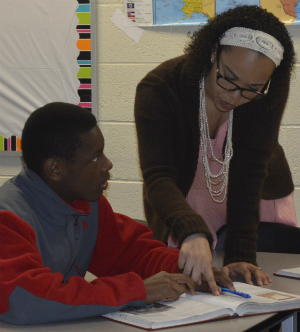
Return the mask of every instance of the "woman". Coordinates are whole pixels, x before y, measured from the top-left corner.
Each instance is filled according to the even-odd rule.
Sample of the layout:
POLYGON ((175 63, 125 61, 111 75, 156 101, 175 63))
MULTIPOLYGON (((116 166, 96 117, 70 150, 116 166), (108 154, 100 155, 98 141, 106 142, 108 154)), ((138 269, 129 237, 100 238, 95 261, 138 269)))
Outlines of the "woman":
MULTIPOLYGON (((227 234, 224 246, 224 271, 231 276, 243 274, 247 283, 251 283, 251 273, 259 285, 266 284, 272 280, 258 268, 256 262, 257 240, 257 229, 261 230, 264 224, 274 226, 270 231, 280 236, 284 226, 284 232, 290 236, 300 236, 296 223, 295 210, 292 195, 293 185, 289 168, 282 149, 278 142, 279 127, 289 92, 290 75, 295 61, 293 44, 285 27, 274 15, 256 6, 241 6, 218 15, 192 35, 190 44, 185 51, 185 55, 165 62, 146 75, 136 88, 135 115, 138 139, 140 163, 144 180, 144 203, 146 218, 155 238, 181 248, 179 266, 197 282, 203 273, 215 295, 217 290, 211 269, 211 247, 215 246, 217 232, 225 224, 227 234), (265 223, 259 221, 274 221, 278 223, 265 223), (273 208, 276 204, 284 208, 273 208)), ((287 244, 295 242, 291 237, 287 244)), ((266 240, 260 237, 260 243, 266 240)))

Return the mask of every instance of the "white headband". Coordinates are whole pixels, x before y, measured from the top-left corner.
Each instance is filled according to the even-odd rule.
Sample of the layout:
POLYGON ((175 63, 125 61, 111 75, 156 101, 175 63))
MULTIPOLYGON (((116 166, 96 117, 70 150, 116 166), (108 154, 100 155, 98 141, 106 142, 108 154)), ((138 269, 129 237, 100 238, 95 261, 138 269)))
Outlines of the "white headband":
POLYGON ((248 48, 262 53, 270 58, 275 64, 277 68, 283 58, 284 49, 280 42, 272 36, 268 34, 261 31, 245 28, 239 27, 235 27, 226 31, 220 42, 221 45, 226 45, 242 47, 248 48))

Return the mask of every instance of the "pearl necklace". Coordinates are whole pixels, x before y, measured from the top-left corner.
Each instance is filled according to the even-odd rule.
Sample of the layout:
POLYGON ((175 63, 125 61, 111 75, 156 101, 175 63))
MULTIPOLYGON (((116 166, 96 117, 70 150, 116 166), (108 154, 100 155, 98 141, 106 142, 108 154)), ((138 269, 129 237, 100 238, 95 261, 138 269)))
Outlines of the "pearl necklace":
POLYGON ((227 191, 229 168, 229 164, 231 159, 233 155, 232 140, 233 109, 230 112, 228 122, 228 127, 226 144, 225 148, 224 161, 217 159, 214 154, 209 132, 209 128, 206 111, 205 92, 205 88, 204 79, 203 77, 200 83, 200 98, 199 115, 200 137, 200 144, 201 148, 207 187, 212 198, 216 203, 221 203, 225 200, 227 191), (208 144, 210 149, 213 161, 217 162, 223 166, 218 174, 212 174, 210 170, 209 164, 208 149, 208 144), (213 186, 223 183, 219 190, 213 190, 213 186), (223 193, 223 198, 219 198, 223 193))

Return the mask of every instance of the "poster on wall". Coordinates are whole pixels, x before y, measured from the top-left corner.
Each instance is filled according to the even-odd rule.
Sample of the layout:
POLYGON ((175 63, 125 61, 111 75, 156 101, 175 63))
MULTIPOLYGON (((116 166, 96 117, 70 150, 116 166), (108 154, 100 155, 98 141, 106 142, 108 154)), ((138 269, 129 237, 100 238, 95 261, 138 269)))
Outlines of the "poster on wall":
POLYGON ((129 19, 141 26, 155 25, 159 26, 170 25, 194 25, 205 24, 207 20, 222 12, 234 7, 242 5, 255 5, 260 6, 271 12, 286 24, 300 24, 300 0, 150 0, 151 6, 148 0, 124 0, 124 11, 129 19), (152 19, 152 25, 150 22, 152 19))
POLYGON ((58 101, 74 103, 92 110, 92 81, 91 36, 91 5, 89 0, 54 0, 50 1, 32 0, 0 0, 0 40, 1 44, 0 61, 0 103, 1 107, 0 112, 1 116, 0 127, 0 151, 21 151, 21 135, 24 124, 31 112, 49 102, 58 101))

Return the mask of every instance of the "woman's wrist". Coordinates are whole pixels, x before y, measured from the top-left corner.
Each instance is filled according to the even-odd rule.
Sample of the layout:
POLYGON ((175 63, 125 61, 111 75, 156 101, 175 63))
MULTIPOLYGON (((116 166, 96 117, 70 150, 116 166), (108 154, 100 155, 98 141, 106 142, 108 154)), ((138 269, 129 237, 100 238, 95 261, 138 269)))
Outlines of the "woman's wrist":
POLYGON ((187 240, 192 240, 196 238, 203 238, 207 240, 207 238, 206 234, 202 233, 197 233, 187 236, 183 242, 185 242, 187 240))

